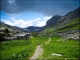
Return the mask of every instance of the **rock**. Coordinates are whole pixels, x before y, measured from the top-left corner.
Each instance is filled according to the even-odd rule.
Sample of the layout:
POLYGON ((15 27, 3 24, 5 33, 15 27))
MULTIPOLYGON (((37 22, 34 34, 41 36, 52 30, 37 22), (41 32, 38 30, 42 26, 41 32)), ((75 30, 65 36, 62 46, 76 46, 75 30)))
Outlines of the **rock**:
POLYGON ((61 54, 53 53, 50 55, 55 56, 63 56, 61 54))

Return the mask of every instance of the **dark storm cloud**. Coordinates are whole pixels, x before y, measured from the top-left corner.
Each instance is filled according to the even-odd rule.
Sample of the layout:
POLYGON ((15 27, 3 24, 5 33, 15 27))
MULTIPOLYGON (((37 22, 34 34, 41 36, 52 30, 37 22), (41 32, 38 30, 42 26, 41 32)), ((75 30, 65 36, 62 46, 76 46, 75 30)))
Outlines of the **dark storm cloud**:
POLYGON ((27 11, 33 11, 37 12, 42 13, 45 15, 57 15, 55 14, 64 15, 66 13, 79 7, 79 1, 77 0, 13 0, 16 2, 11 3, 10 4, 8 0, 1 0, 1 10, 5 12, 10 14, 14 14, 15 12, 15 14, 20 13, 27 11))
POLYGON ((18 8, 15 3, 10 4, 8 1, 9 0, 1 0, 1 11, 3 11, 7 13, 13 14, 14 13, 18 13, 18 8))

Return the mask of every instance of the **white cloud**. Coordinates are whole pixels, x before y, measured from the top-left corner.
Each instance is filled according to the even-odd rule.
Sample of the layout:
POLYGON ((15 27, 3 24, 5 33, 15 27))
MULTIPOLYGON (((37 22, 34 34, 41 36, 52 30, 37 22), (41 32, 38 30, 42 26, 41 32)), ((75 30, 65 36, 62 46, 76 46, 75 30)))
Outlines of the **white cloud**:
POLYGON ((4 20, 5 23, 10 25, 13 26, 14 26, 14 23, 13 23, 8 20, 4 20))
POLYGON ((52 17, 50 17, 47 16, 42 19, 45 21, 46 21, 52 17))
POLYGON ((12 20, 6 20, 2 19, 4 22, 5 23, 12 26, 17 26, 23 28, 25 28, 29 26, 37 26, 41 27, 45 25, 46 25, 47 20, 48 20, 52 17, 45 16, 47 17, 45 17, 41 19, 42 18, 38 18, 31 20, 25 20, 27 21, 20 19, 18 20, 12 17, 9 18, 12 20), (13 21, 13 22, 12 23, 12 21, 13 21))

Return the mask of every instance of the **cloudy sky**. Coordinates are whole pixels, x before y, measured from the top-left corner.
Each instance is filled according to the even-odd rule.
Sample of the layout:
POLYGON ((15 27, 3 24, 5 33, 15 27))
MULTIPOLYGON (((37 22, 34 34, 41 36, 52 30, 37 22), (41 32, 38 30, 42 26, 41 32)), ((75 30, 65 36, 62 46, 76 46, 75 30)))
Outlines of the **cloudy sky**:
POLYGON ((1 11, 0 9, 1 17, 1 22, 3 22, 12 26, 17 26, 23 28, 25 28, 29 26, 37 26, 41 27, 45 25, 47 20, 49 20, 52 16, 57 15, 62 15, 62 16, 71 11, 79 7, 79 0, 1 0, 1 11))

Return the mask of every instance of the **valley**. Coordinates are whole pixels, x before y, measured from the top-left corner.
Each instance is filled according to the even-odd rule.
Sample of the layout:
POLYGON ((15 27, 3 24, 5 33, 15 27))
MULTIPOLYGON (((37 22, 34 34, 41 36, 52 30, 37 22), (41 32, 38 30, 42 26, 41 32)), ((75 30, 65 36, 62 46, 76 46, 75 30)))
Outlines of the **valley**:
POLYGON ((80 56, 80 47, 79 49, 80 41, 80 33, 79 35, 80 31, 80 16, 79 11, 80 13, 80 7, 76 9, 70 12, 69 12, 63 16, 57 15, 53 16, 52 18, 47 21, 45 26, 41 27, 30 26, 26 28, 22 28, 15 26, 11 26, 6 24, 2 22, 0 22, 1 27, 0 30, 0 39, 1 37, 0 43, 1 47, 0 48, 1 54, 0 58, 2 59, 0 60, 33 60, 31 59, 38 60, 45 60, 49 59, 56 60, 78 60, 80 59, 79 54, 80 56), (15 37, 16 35, 16 38, 12 39, 11 38, 11 37, 15 37), (9 37, 11 39, 5 39, 9 37))

